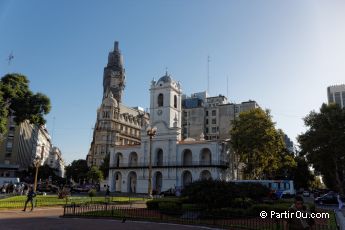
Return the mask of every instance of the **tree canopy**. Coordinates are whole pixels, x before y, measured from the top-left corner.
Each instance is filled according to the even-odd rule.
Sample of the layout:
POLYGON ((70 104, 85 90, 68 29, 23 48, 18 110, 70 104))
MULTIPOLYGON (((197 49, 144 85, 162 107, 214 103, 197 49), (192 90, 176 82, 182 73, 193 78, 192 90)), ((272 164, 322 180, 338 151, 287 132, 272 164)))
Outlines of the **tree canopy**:
POLYGON ((111 154, 107 153, 103 160, 102 164, 101 164, 99 169, 102 171, 104 177, 107 178, 109 173, 109 167, 110 159, 110 155, 111 154))
POLYGON ((321 173, 327 187, 344 194, 345 188, 345 113, 345 109, 340 108, 338 105, 334 104, 327 105, 323 104, 320 109, 319 113, 312 111, 304 118, 304 122, 308 129, 305 133, 300 135, 298 138, 301 150, 301 154, 306 156, 308 162, 312 164, 316 172, 321 173))
POLYGON ((289 154, 286 148, 283 138, 283 131, 275 129, 275 125, 268 110, 264 111, 260 107, 252 110, 240 113, 239 118, 235 120, 230 133, 232 150, 239 156, 241 162, 245 164, 243 172, 245 179, 273 179, 277 176, 278 172, 296 166, 296 164, 293 155, 289 154))
POLYGON ((77 182, 81 182, 86 179, 87 179, 87 175, 89 170, 87 163, 87 161, 83 159, 78 159, 80 160, 74 160, 70 165, 66 166, 66 177, 69 179, 73 178, 73 181, 77 182))
POLYGON ((14 73, 12 74, 8 74, 1 78, 0 83, 0 135, 4 134, 7 130, 7 120, 9 115, 15 116, 14 120, 18 124, 24 120, 28 120, 32 123, 40 125, 44 125, 46 121, 43 116, 49 113, 50 109, 51 109, 50 100, 47 96, 41 93, 34 93, 30 90, 29 85, 29 81, 26 76, 19 74, 14 73))
POLYGON ((96 166, 92 166, 90 170, 88 171, 87 175, 88 179, 92 181, 93 184, 95 182, 98 183, 102 180, 103 180, 103 174, 101 170, 96 166))

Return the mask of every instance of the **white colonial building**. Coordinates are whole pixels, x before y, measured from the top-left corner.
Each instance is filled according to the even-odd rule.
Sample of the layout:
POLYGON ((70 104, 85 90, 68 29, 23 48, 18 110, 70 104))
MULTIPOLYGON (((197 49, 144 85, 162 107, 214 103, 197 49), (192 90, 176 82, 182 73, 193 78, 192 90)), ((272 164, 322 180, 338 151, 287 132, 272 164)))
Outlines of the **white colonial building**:
POLYGON ((181 134, 181 123, 182 119, 181 108, 181 99, 182 93, 180 83, 173 80, 166 72, 165 76, 161 77, 156 83, 153 79, 150 90, 150 120, 149 124, 144 124, 141 130, 141 145, 114 146, 111 152, 110 163, 109 180, 110 190, 118 192, 148 193, 150 145, 150 139, 146 132, 149 127, 155 127, 157 131, 151 142, 152 178, 152 188, 158 192, 166 190, 170 188, 180 188, 196 180, 209 178, 218 179, 234 179, 229 177, 228 169, 229 165, 229 151, 225 148, 226 144, 216 140, 205 140, 202 131, 198 140, 188 138, 182 141, 181 134))

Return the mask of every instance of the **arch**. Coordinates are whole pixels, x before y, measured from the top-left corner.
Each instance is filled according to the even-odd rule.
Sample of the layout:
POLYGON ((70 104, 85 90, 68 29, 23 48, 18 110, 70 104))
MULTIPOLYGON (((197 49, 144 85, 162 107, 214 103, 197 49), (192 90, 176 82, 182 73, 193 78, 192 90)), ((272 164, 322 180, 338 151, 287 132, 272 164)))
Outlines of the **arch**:
POLYGON ((183 172, 182 175, 182 183, 183 187, 184 187, 190 184, 191 182, 192 184, 192 175, 190 171, 187 170, 183 172))
POLYGON ((138 156, 136 152, 131 152, 129 156, 128 162, 129 166, 137 166, 138 162, 138 156))
POLYGON ((183 151, 182 158, 182 165, 185 166, 191 166, 193 163, 192 159, 193 159, 192 155, 192 151, 190 149, 186 149, 183 151))
POLYGON ((122 163, 123 157, 121 152, 117 152, 115 156, 115 167, 120 167, 121 166, 123 162, 122 163))
POLYGON ((162 107, 163 105, 164 97, 162 93, 161 92, 158 96, 158 107, 162 107))
POLYGON ((157 193, 158 195, 161 192, 162 188, 163 177, 161 172, 160 171, 156 171, 154 175, 153 188, 157 193))
POLYGON ((211 165, 212 160, 211 155, 211 151, 207 148, 203 148, 200 152, 200 164, 203 165, 211 165))
POLYGON ((178 96, 174 95, 174 108, 177 108, 177 97, 178 96))
POLYGON ((212 177, 210 171, 206 170, 203 170, 200 174, 200 180, 207 180, 212 179, 212 177))
POLYGON ((116 172, 114 177, 115 179, 115 192, 121 192, 122 179, 122 175, 121 172, 116 172))
POLYGON ((128 193, 136 193, 137 181, 137 176, 135 172, 133 171, 132 171, 128 174, 127 185, 127 189, 128 193))
POLYGON ((159 148, 156 152, 156 155, 154 164, 157 166, 163 166, 163 150, 159 148))

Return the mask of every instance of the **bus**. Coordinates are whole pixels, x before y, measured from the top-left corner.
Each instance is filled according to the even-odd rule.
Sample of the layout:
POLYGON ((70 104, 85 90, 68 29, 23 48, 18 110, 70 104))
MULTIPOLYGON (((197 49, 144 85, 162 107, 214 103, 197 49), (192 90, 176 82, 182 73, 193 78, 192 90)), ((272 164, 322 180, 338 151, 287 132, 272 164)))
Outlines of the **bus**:
POLYGON ((269 188, 276 197, 280 199, 281 198, 286 198, 294 196, 296 194, 294 186, 293 180, 235 180, 230 182, 239 183, 258 183, 263 185, 269 188))
POLYGON ((20 179, 19 178, 5 177, 0 177, 0 186, 2 186, 4 184, 11 184, 9 183, 15 184, 20 182, 20 179))

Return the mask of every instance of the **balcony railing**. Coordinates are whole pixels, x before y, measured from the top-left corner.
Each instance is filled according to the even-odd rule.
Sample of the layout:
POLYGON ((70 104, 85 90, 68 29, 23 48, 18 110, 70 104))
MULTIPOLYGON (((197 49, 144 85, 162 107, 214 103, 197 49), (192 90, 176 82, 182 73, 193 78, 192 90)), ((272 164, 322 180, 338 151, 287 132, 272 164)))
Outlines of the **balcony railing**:
MULTIPOLYGON (((224 161, 188 161, 186 162, 178 161, 176 162, 153 162, 152 165, 153 168, 176 168, 191 167, 195 168, 202 167, 216 167, 227 168, 229 164, 228 162, 224 161)), ((115 164, 110 164, 110 169, 117 169, 136 168, 148 168, 149 163, 147 162, 139 162, 121 163, 122 162, 115 164)))

